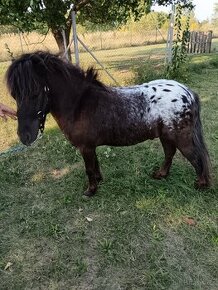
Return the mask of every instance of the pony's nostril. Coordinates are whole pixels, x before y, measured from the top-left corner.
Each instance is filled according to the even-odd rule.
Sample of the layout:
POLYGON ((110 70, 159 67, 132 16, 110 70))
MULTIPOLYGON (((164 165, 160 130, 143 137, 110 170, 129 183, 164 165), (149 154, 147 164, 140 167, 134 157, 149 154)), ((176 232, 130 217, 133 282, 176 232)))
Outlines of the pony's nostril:
POLYGON ((24 133, 26 134, 18 134, 22 143, 25 145, 29 146, 31 143, 31 138, 32 140, 31 135, 29 132, 24 133))

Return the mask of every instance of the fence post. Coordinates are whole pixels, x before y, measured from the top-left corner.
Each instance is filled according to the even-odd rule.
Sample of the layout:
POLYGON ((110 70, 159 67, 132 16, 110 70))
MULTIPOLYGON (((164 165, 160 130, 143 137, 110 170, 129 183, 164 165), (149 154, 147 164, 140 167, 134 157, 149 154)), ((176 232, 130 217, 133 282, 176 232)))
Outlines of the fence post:
POLYGON ((207 39, 206 52, 210 53, 211 51, 212 37, 212 30, 208 31, 207 39))
POLYGON ((76 14, 73 6, 72 13, 72 25, 73 37, 74 45, 75 61, 76 65, 79 66, 79 56, 78 41, 77 37, 76 24, 76 14))
POLYGON ((166 55, 165 60, 167 64, 171 63, 172 61, 172 53, 173 39, 174 23, 175 6, 176 5, 172 4, 171 12, 170 21, 168 32, 167 40, 166 55))

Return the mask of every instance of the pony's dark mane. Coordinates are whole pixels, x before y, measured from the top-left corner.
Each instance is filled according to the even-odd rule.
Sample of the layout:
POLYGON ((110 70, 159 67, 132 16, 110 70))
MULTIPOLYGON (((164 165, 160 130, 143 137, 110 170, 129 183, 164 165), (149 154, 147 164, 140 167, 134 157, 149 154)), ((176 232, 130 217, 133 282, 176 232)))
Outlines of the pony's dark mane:
MULTIPOLYGON (((86 71, 70 63, 63 60, 57 55, 46 52, 39 51, 34 53, 24 54, 13 62, 9 68, 6 74, 6 80, 8 88, 12 96, 15 97, 15 93, 16 91, 16 96, 25 97, 29 96, 30 92, 36 91, 36 93, 43 89, 46 84, 46 75, 49 73, 54 72, 58 73, 64 77, 68 81, 73 77, 85 81, 87 85, 92 86, 92 85, 106 89, 106 87, 98 78, 98 72, 92 67, 88 68, 86 71)), ((16 100, 19 102, 20 100, 16 100)))

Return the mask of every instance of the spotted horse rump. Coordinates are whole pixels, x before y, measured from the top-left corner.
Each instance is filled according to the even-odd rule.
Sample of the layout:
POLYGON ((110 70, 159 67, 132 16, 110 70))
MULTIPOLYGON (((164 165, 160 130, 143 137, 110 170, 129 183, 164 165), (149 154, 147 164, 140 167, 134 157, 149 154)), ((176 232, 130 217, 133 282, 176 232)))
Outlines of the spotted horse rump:
POLYGON ((115 88, 115 91, 127 102, 126 106, 130 107, 132 112, 128 115, 131 120, 132 118, 132 122, 139 123, 143 122, 150 130, 161 124, 169 129, 167 130, 182 129, 187 122, 191 122, 194 114, 195 114, 195 104, 197 97, 197 95, 184 85, 172 80, 161 79, 140 85, 128 87, 115 88))

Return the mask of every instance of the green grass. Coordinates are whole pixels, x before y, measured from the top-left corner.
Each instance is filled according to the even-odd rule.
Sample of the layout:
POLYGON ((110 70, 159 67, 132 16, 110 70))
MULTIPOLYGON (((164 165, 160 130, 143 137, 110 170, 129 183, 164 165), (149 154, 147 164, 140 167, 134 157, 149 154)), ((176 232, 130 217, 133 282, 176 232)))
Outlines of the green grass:
MULTIPOLYGON (((98 156, 104 176, 104 180, 94 198, 84 199, 82 194, 87 184, 81 156, 66 140, 50 116, 43 138, 31 147, 20 152, 1 155, 0 162, 0 289, 44 289, 119 290, 157 289, 216 290, 218 283, 217 264, 218 260, 217 203, 218 181, 218 98, 217 67, 209 65, 196 72, 192 71, 189 81, 190 86, 200 94, 202 102, 202 121, 211 158, 213 177, 213 186, 207 191, 196 191, 193 186, 195 175, 191 166, 177 153, 170 175, 166 180, 153 180, 150 176, 154 168, 160 164, 163 158, 162 150, 158 140, 148 141, 131 147, 113 148, 104 147, 98 148, 98 156)), ((17 142, 15 122, 1 123, 1 150, 6 149, 17 142)), ((197 56, 192 59, 192 63, 201 63, 207 57, 209 62, 216 62, 217 54, 203 56, 197 56)), ((3 101, 10 102, 8 98, 3 97, 3 101)), ((2 74, 7 66, 2 66, 2 74)), ((2 84, 2 93, 6 89, 2 84)))

